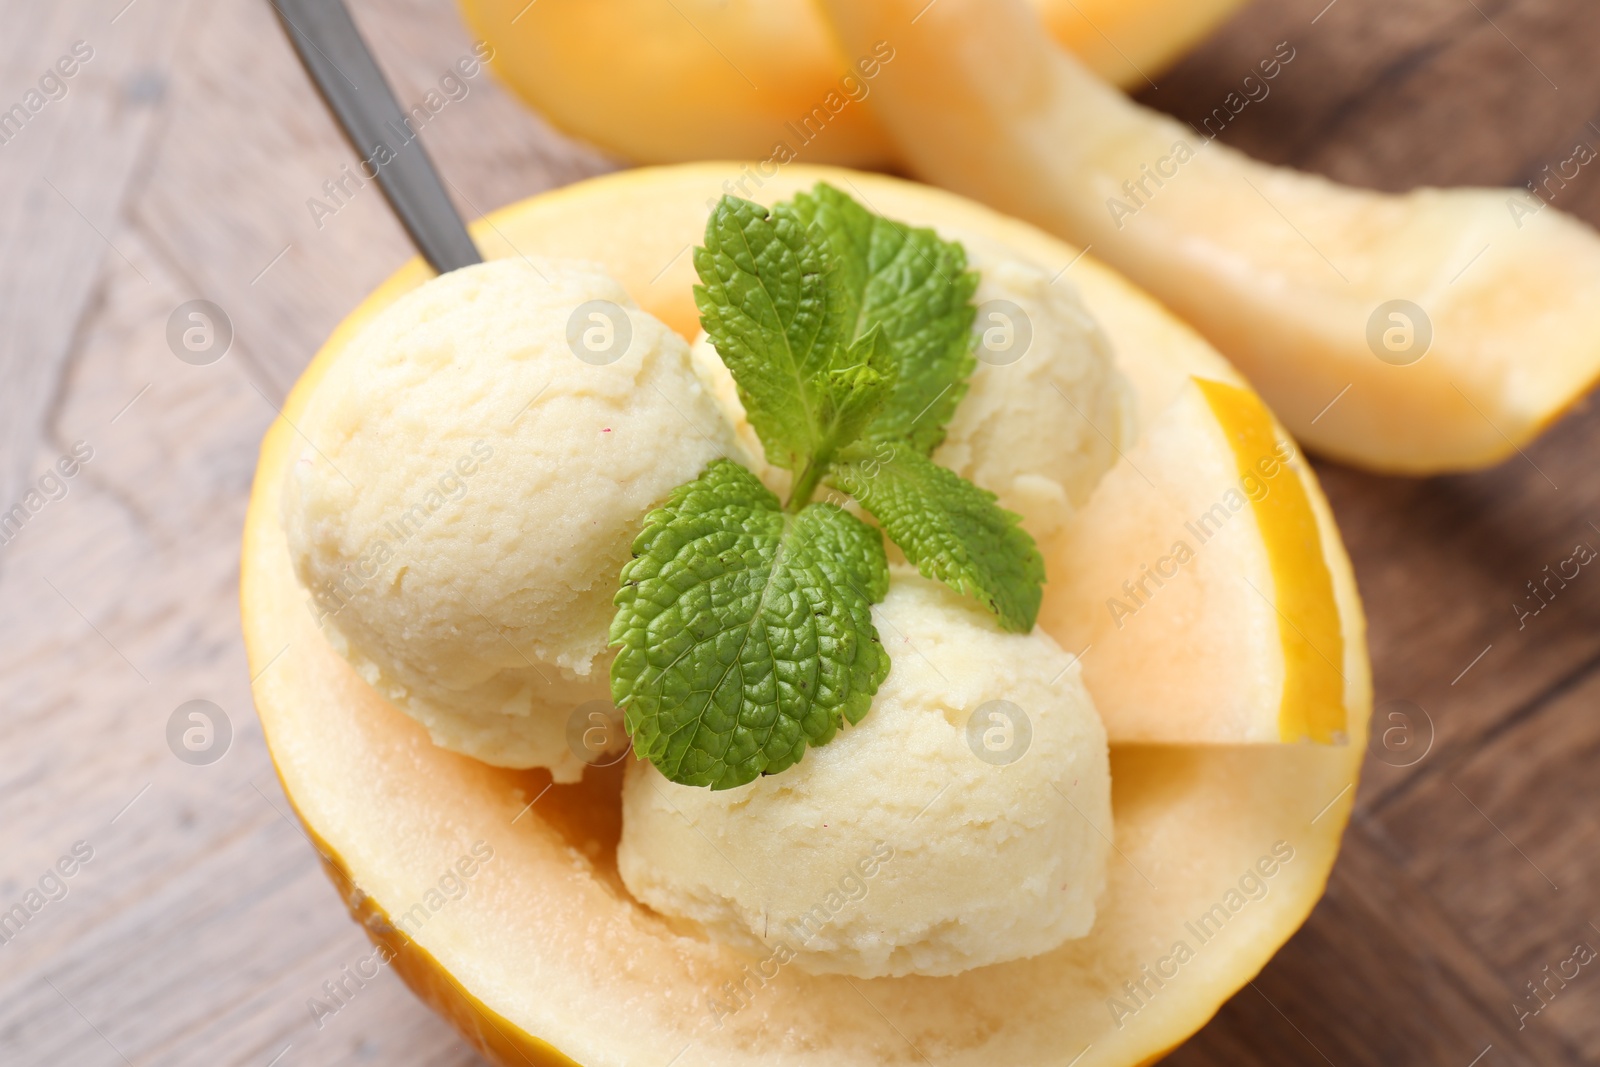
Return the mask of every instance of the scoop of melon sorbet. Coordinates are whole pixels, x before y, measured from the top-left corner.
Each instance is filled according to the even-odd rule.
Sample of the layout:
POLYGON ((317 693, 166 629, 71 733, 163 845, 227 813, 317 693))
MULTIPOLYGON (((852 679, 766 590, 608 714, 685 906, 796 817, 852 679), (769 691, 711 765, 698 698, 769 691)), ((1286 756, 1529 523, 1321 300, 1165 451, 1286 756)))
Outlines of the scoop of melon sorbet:
MULTIPOLYGON (((1001 506, 1018 513, 1050 561, 1055 543, 1068 521, 1135 434, 1131 390, 1116 367, 1109 339, 1085 308, 1069 279, 1053 278, 1037 266, 1011 257, 982 238, 958 234, 980 278, 976 295, 976 367, 934 460, 997 495, 1001 506)), ((760 441, 749 423, 732 378, 703 332, 693 347, 694 366, 732 424, 747 455, 763 456, 760 441)), ((790 473, 759 462, 752 469, 780 496, 786 491, 790 473)))
POLYGON ((630 764, 624 787, 619 872, 633 896, 666 915, 700 922, 717 939, 807 971, 855 976, 944 975, 1049 951, 1090 931, 1112 832, 1107 741, 1075 662, 1044 633, 1006 634, 971 601, 900 566, 873 618, 893 663, 865 719, 783 772, 725 792, 675 785, 648 763, 630 764))
POLYGON ((600 267, 581 263, 508 259, 447 273, 402 297, 367 323, 318 385, 297 427, 304 445, 284 492, 284 519, 294 565, 328 638, 374 687, 427 727, 438 744, 500 766, 551 768, 557 781, 576 781, 585 766, 567 731, 574 710, 590 701, 609 701, 607 635, 618 574, 646 511, 735 445, 715 403, 691 370, 687 344, 633 302, 600 267))

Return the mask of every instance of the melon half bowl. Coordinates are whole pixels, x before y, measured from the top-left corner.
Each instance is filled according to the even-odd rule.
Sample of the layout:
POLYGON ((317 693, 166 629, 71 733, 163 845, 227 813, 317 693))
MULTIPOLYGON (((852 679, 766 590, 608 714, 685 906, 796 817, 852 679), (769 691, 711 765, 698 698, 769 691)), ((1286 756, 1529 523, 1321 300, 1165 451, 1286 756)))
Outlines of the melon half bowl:
MULTIPOLYGON (((280 487, 298 449, 297 414, 355 333, 381 309, 432 275, 416 260, 390 278, 338 328, 307 369, 265 438, 247 520, 242 563, 243 626, 264 733, 283 786, 350 910, 410 987, 495 1064, 612 1067, 911 1064, 1124 1066, 1154 1061, 1199 1029, 1299 927, 1323 892, 1353 801, 1371 701, 1362 619, 1350 566, 1310 469, 1300 461, 1292 474, 1315 519, 1307 533, 1330 591, 1346 728, 1337 744, 1148 743, 1111 732, 1115 847, 1093 932, 1044 955, 949 976, 861 980, 772 969, 634 901, 616 873, 622 765, 589 770, 580 785, 552 785, 547 772, 497 769, 433 745, 423 728, 380 698, 325 641, 292 570, 280 518, 280 487), (737 991, 739 1011, 709 1010, 737 991)), ((641 306, 688 338, 697 330, 690 248, 701 240, 709 208, 741 165, 702 164, 625 172, 542 195, 497 212, 473 229, 485 256, 540 255, 602 262, 641 306)), ((742 194, 770 203, 827 180, 885 216, 991 242, 1054 273, 1064 268, 1112 342, 1145 426, 1198 378, 1243 386, 1236 372, 1193 332, 1113 272, 1042 232, 949 194, 886 177, 794 165, 742 194)), ((1168 680, 1167 692, 1216 693, 1255 668, 1195 659, 1181 639, 1134 656, 1140 674, 1168 680)), ((1289 722, 1298 690, 1279 678, 1289 722)), ((1191 712, 1180 739, 1207 736, 1191 712)))

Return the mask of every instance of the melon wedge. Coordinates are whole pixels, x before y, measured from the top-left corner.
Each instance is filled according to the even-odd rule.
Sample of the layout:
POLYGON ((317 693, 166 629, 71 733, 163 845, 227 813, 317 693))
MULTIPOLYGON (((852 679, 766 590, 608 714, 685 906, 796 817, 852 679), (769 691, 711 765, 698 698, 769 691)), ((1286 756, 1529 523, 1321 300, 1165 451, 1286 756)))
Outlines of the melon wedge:
MULTIPOLYGON (((894 56, 894 37, 861 53, 842 54, 811 0, 540 0, 461 0, 462 13, 474 34, 493 48, 492 67, 513 91, 557 126, 632 161, 657 163, 726 158, 786 161, 793 156, 774 152, 780 143, 808 162, 884 167, 895 160, 895 151, 868 106, 879 61, 894 56)), ((1240 0, 1036 0, 1056 39, 1109 81, 1131 88, 1145 86, 1239 6, 1240 0)))
MULTIPOLYGON (((319 380, 367 318, 430 275, 417 260, 394 275, 342 324, 305 372, 264 441, 245 532, 242 566, 243 623, 259 716, 283 786, 351 910, 407 982, 496 1065, 678 1065, 848 1067, 929 1061, 952 1067, 1133 1065, 1155 1059, 1201 1026, 1299 926, 1323 891, 1352 802, 1371 702, 1361 614, 1347 558, 1310 472, 1303 475, 1338 604, 1351 745, 1119 746, 1113 752, 1115 838, 1119 851, 1092 935, 1044 956, 949 977, 855 981, 782 969, 765 979, 761 965, 635 904, 615 874, 621 766, 592 771, 581 785, 550 787, 547 773, 498 770, 431 745, 423 729, 379 698, 323 640, 292 573, 279 517, 279 488, 296 448, 292 424, 319 380), (743 1008, 714 1024, 707 1000, 740 985, 750 991, 743 1008)), ((477 225, 474 236, 489 255, 577 256, 603 262, 643 306, 689 337, 696 327, 687 250, 702 234, 707 207, 732 165, 633 170, 515 204, 477 225)), ((1145 414, 1165 409, 1195 375, 1238 384, 1239 378, 1203 341, 1112 272, 1085 257, 1070 275, 1121 353, 1145 414)), ((961 198, 889 178, 794 166, 759 191, 764 199, 780 199, 824 179, 895 217, 982 236, 1057 270, 1078 251, 961 198)))
MULTIPOLYGON (((1090 247, 1190 322, 1239 367, 1306 447, 1374 469, 1419 474, 1482 467, 1510 456, 1591 387, 1600 371, 1600 235, 1519 189, 1420 189, 1401 196, 1369 192, 1257 162, 1210 139, 1246 105, 1240 93, 1219 102, 1216 116, 1200 130, 1134 104, 1052 43, 1025 0, 830 0, 826 4, 847 53, 883 37, 896 41, 897 57, 878 80, 871 103, 916 174, 1090 247)), ((1284 80, 1296 74, 1266 54, 1284 80)))
POLYGON ((1073 523, 1057 555, 1040 622, 1066 648, 1080 652, 1085 675, 1112 742, 1242 743, 1344 740, 1347 733, 1339 610, 1315 514, 1293 444, 1252 392, 1225 382, 1196 377, 1148 426, 1141 441, 1109 472, 1073 523))

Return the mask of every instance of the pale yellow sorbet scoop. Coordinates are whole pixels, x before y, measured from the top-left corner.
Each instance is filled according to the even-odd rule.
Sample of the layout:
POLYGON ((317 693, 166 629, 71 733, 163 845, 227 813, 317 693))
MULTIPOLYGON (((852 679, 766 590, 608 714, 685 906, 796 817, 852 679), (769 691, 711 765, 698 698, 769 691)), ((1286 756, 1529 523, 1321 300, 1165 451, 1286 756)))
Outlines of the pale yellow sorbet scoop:
POLYGON ((304 445, 284 491, 284 517, 293 563, 329 639, 385 697, 427 726, 436 743, 496 765, 551 768, 557 781, 576 781, 585 765, 568 739, 569 718, 589 700, 609 703, 607 635, 618 574, 647 510, 736 445, 714 402, 691 370, 687 344, 637 305, 597 265, 513 258, 451 272, 406 295, 369 322, 317 388, 298 427, 304 445))

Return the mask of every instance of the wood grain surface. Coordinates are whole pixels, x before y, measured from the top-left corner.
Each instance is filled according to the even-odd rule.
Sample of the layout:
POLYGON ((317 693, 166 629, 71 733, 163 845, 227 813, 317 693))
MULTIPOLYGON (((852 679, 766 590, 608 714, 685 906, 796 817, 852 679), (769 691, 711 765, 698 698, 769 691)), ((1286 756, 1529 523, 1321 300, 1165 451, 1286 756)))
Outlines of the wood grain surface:
MULTIPOLYGON (((8 508, 73 448, 92 455, 0 553, 0 908, 20 900, 75 847, 92 856, 0 952, 0 1065, 471 1065, 477 1057, 386 973, 319 1028, 306 1000, 371 949, 340 907, 277 786, 252 709, 237 621, 238 537, 258 441, 289 385, 331 326, 411 252, 377 191, 367 188, 318 227, 305 202, 351 161, 262 0, 2 0, 0 109, 11 107, 81 40, 94 55, 0 152, 0 509, 8 508), (232 724, 232 747, 219 763, 192 767, 175 759, 165 739, 173 710, 192 698, 216 702, 232 724), (220 362, 192 367, 168 350, 168 317, 196 297, 215 301, 231 319, 235 341, 220 362)), ((1185 1065, 1571 1065, 1600 1063, 1600 966, 1584 968, 1534 1017, 1528 987, 1600 932, 1600 577, 1585 570, 1537 615, 1520 620, 1512 605, 1580 541, 1600 548, 1600 417, 1583 405, 1519 458, 1483 474, 1411 482, 1321 465, 1369 611, 1379 716, 1354 819, 1325 901, 1275 960, 1168 1062, 1185 1065)), ((1224 139, 1258 156, 1384 190, 1424 184, 1521 184, 1600 138, 1600 5, 1560 0, 1258 0, 1141 98, 1182 118, 1206 115, 1281 40, 1297 52, 1270 92, 1229 126, 1224 139)), ((485 74, 421 133, 467 215, 617 166, 526 113, 485 74)), ((363 0, 352 5, 405 103, 417 101, 472 44, 448 0, 363 0)), ((1557 195, 1556 206, 1600 223, 1600 166, 1590 166, 1557 195)))

